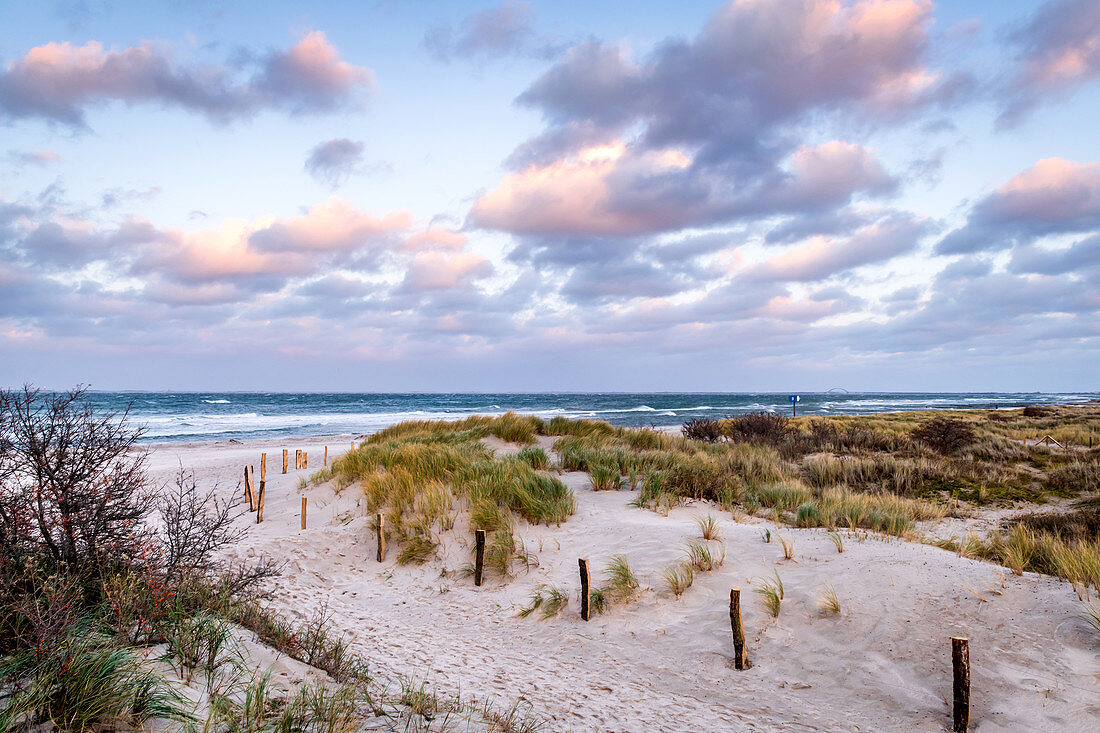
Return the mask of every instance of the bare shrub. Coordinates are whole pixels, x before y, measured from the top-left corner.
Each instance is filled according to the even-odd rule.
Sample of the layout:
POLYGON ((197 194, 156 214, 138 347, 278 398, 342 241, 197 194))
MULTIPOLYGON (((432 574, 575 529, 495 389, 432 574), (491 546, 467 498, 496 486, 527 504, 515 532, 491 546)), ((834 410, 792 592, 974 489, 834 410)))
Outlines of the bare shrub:
POLYGON ((943 417, 938 417, 925 421, 911 432, 911 437, 926 444, 936 451, 944 454, 953 453, 975 442, 976 436, 973 428, 968 422, 958 419, 943 417))
POLYGON ((13 552, 42 551, 56 563, 76 568, 96 567, 111 560, 133 561, 148 548, 149 536, 146 524, 153 489, 144 472, 145 454, 133 450, 143 431, 126 424, 126 413, 97 412, 87 399, 82 387, 62 393, 47 393, 26 386, 22 391, 5 392, 0 407, 5 415, 0 421, 2 449, 2 500, 3 544, 13 552))
POLYGON ((721 421, 704 418, 691 418, 683 423, 681 430, 683 436, 690 440, 697 440, 707 442, 716 442, 722 439, 723 435, 722 425, 721 421))
POLYGON ((723 422, 724 433, 734 442, 747 442, 756 441, 774 444, 780 444, 787 438, 791 431, 790 418, 773 413, 761 411, 751 413, 728 419, 723 422))
POLYGON ((231 502, 217 498, 215 487, 205 491, 200 490, 193 473, 185 471, 181 467, 172 486, 161 492, 156 501, 156 514, 162 526, 160 537, 159 567, 168 585, 174 586, 190 578, 199 577, 208 580, 220 579, 228 585, 227 590, 232 594, 243 592, 278 572, 278 565, 272 560, 262 558, 255 564, 233 565, 222 559, 219 551, 238 542, 247 534, 248 526, 235 522, 245 510, 234 508, 231 502))
POLYGON ((1032 417, 1036 418, 1049 416, 1052 411, 1049 407, 1038 405, 1028 405, 1023 408, 1022 413, 1024 417, 1032 417))

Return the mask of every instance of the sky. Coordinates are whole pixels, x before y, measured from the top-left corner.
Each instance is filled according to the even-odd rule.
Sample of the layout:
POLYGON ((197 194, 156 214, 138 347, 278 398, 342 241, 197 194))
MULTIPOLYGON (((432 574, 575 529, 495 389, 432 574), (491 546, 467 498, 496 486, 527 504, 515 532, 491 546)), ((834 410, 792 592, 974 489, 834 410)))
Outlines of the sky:
POLYGON ((730 2, 277 2, 46 0, 36 3, 0 2, 0 385, 162 390, 423 391, 874 391, 1092 391, 1100 388, 1100 6, 1093 0, 1004 1, 858 0, 734 0, 730 2))

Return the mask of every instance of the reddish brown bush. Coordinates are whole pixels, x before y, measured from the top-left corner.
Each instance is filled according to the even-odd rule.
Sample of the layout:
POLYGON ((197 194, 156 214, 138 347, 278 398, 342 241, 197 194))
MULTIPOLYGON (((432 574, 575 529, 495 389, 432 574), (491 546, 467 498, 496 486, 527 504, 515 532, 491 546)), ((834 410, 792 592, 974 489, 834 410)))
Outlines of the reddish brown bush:
POLYGON ((691 418, 684 422, 681 431, 684 437, 691 440, 698 440, 708 442, 715 442, 719 440, 723 437, 722 426, 720 421, 703 418, 691 418))
POLYGON ((791 433, 790 418, 773 413, 761 411, 751 413, 728 419, 724 423, 724 432, 729 439, 738 442, 746 442, 755 441, 778 444, 784 441, 791 433))
POLYGON ((946 454, 955 452, 975 442, 976 436, 973 428, 968 422, 954 418, 936 417, 924 422, 911 432, 911 437, 915 440, 925 443, 935 451, 946 454))

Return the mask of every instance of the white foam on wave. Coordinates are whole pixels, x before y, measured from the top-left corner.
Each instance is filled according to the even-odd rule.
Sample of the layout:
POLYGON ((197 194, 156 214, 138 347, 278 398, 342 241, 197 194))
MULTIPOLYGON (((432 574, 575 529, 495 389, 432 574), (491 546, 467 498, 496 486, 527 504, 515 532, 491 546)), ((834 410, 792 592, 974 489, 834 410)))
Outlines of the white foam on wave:
POLYGON ((207 400, 204 399, 203 402, 210 404, 231 404, 230 400, 225 399, 207 400))

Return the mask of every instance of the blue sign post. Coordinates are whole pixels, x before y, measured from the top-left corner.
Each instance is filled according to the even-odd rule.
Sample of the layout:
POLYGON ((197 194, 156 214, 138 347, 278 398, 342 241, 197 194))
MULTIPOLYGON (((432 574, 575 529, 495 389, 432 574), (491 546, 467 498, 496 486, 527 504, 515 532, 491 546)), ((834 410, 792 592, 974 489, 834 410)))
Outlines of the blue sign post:
POLYGON ((789 395, 789 400, 792 406, 792 416, 797 417, 797 404, 800 400, 800 396, 796 395, 789 395))

